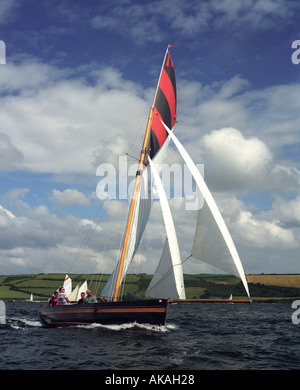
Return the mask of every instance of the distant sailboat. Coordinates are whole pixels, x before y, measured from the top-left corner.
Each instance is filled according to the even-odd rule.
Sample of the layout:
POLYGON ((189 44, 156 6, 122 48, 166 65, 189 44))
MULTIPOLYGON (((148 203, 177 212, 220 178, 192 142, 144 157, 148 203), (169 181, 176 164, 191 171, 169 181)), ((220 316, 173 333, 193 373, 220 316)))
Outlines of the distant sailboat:
POLYGON ((36 303, 41 302, 43 301, 37 300, 35 299, 34 301, 33 294, 32 292, 30 295, 30 298, 25 300, 28 302, 35 302, 36 303))
MULTIPOLYGON (((164 188, 159 175, 160 168, 166 154, 168 145, 171 139, 174 143, 195 180, 197 187, 204 199, 204 205, 198 212, 198 216, 191 255, 196 258, 237 276, 242 280, 246 293, 250 297, 248 286, 241 262, 234 244, 217 206, 198 169, 172 130, 176 120, 176 84, 173 64, 168 47, 164 59, 153 104, 150 110, 139 162, 134 189, 130 205, 120 257, 116 267, 100 295, 106 298, 106 302, 80 305, 68 305, 52 307, 41 306, 39 314, 43 323, 48 326, 65 326, 79 324, 99 323, 104 324, 118 324, 127 322, 147 323, 159 325, 165 324, 167 309, 170 299, 186 300, 181 257, 174 223, 164 188), (151 174, 153 177, 158 195, 166 233, 166 240, 159 263, 145 295, 153 299, 122 301, 120 297, 120 288, 121 284, 138 248, 147 223, 153 201, 151 194, 151 174)), ((66 275, 64 286, 67 292, 67 286, 71 283, 71 279, 66 275)), ((145 253, 147 257, 151 259, 151 254, 145 253)))
POLYGON ((26 301, 33 302, 34 301, 33 298, 33 293, 30 294, 30 299, 26 299, 26 301))

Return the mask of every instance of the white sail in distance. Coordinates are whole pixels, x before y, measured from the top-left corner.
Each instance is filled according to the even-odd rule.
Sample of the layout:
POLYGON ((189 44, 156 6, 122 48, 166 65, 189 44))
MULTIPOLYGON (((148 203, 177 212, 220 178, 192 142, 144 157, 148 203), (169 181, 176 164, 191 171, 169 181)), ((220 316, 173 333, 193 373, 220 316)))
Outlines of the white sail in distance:
POLYGON ((65 289, 65 293, 67 296, 67 297, 71 294, 72 290, 72 279, 66 274, 64 281, 63 286, 65 289))
POLYGON ((77 297, 79 299, 77 299, 78 301, 81 297, 81 293, 84 292, 86 295, 86 291, 88 290, 87 280, 85 280, 85 282, 80 286, 77 297))
POLYGON ((70 302, 74 302, 78 300, 77 299, 79 288, 79 284, 77 284, 77 286, 75 288, 68 297, 70 302))
POLYGON ((198 212, 197 224, 192 251, 193 257, 216 267, 224 271, 234 275, 241 279, 248 296, 250 297, 248 285, 242 264, 231 236, 220 212, 204 180, 196 166, 187 152, 176 136, 172 133, 168 127, 164 124, 165 127, 185 162, 196 182, 198 188, 204 199, 204 205, 198 212))
POLYGON ((84 292, 85 294, 88 288, 87 285, 87 281, 85 281, 82 285, 78 284, 77 285, 70 295, 68 297, 70 301, 74 302, 78 301, 81 297, 81 293, 84 292))

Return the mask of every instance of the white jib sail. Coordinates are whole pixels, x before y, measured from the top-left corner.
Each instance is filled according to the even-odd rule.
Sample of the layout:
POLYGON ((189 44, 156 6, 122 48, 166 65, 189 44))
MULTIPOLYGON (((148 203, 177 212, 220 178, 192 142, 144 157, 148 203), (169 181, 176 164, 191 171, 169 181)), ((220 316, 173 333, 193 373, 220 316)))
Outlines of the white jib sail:
POLYGON ((204 198, 204 205, 198 212, 197 224, 192 252, 192 256, 207 263, 236 276, 240 278, 249 297, 250 297, 249 289, 242 264, 231 236, 220 212, 203 178, 191 158, 175 135, 171 132, 165 124, 164 125, 180 153, 196 182, 197 186, 204 198))
POLYGON ((149 156, 150 166, 159 197, 167 237, 163 252, 160 261, 148 288, 146 291, 145 295, 149 297, 162 298, 174 298, 185 299, 185 291, 181 260, 177 238, 174 224, 170 208, 168 202, 167 197, 157 170, 149 156))

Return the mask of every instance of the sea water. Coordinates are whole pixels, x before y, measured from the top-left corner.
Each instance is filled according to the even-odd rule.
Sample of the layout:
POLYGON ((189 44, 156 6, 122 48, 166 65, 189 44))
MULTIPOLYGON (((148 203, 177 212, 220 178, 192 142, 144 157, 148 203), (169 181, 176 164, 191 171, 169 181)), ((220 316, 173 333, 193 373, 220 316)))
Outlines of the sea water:
POLYGON ((300 369, 300 325, 291 320, 295 311, 290 304, 258 304, 194 303, 170 305, 165 326, 158 326, 130 324, 105 326, 97 324, 64 328, 45 328, 41 325, 38 315, 39 303, 31 302, 6 302, 6 321, 0 325, 0 370, 7 370, 126 370, 296 370, 300 369))

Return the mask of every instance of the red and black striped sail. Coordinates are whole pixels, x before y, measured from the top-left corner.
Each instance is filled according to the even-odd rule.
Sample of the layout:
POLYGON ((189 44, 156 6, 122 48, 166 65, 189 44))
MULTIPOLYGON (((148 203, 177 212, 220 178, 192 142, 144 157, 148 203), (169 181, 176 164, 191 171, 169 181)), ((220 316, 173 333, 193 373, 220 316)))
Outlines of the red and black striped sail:
POLYGON ((159 81, 153 106, 154 110, 151 126, 150 143, 149 142, 150 152, 150 157, 153 158, 165 141, 168 135, 166 130, 161 122, 161 120, 167 125, 169 129, 172 129, 176 121, 176 83, 173 63, 169 52, 167 51, 164 61, 159 81))

